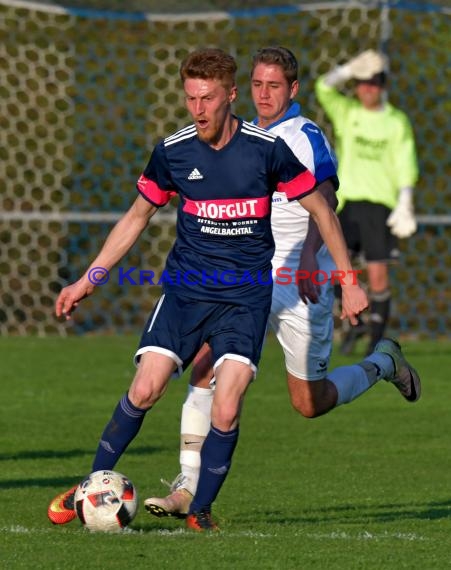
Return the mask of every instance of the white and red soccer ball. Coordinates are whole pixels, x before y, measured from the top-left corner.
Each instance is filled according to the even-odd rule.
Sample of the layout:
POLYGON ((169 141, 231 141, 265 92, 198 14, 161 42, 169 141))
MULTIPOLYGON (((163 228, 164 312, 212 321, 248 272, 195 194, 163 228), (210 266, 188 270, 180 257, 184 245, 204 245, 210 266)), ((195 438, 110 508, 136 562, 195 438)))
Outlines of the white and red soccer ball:
POLYGON ((75 510, 83 526, 92 531, 116 532, 128 526, 136 515, 138 507, 138 499, 136 490, 132 482, 124 475, 114 471, 102 470, 91 473, 80 483, 75 493, 75 510))

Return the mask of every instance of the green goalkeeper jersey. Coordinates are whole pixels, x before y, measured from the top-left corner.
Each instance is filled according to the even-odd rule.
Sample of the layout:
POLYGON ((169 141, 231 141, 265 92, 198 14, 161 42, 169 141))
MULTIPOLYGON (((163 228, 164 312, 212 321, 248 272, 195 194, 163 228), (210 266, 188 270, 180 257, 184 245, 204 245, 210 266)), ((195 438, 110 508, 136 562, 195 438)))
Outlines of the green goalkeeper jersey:
POLYGON ((321 76, 316 82, 315 89, 317 97, 333 125, 335 138, 335 147, 339 161, 338 171, 340 186, 338 194, 341 206, 347 201, 367 201, 382 204, 392 209, 396 206, 399 190, 406 187, 414 187, 418 177, 418 169, 413 131, 409 120, 405 114, 388 103, 379 111, 371 111, 364 108, 358 100, 343 95, 334 87, 329 87, 321 76))

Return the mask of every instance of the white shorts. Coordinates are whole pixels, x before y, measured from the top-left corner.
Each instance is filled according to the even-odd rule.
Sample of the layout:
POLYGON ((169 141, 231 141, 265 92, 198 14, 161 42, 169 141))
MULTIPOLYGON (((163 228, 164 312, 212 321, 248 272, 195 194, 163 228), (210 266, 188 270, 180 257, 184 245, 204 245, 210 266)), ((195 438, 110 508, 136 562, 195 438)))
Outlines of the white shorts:
MULTIPOLYGON (((274 284, 269 324, 276 336, 284 352, 286 369, 289 373, 302 380, 314 381, 326 378, 332 350, 334 323, 333 315, 334 295, 333 287, 330 281, 320 287, 320 301, 316 304, 309 303, 307 306, 299 297, 297 284, 282 285, 275 281, 274 284)), ((322 269, 324 264, 320 264, 322 269)))

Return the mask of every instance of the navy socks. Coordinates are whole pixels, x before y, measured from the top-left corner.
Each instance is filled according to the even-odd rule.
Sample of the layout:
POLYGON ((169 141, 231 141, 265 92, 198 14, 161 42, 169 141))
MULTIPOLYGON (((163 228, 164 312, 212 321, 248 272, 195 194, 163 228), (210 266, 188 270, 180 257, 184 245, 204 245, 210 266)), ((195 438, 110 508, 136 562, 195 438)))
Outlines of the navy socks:
POLYGON ((197 490, 190 507, 190 513, 202 511, 211 511, 211 506, 224 482, 230 467, 233 453, 237 444, 239 433, 239 428, 228 432, 224 432, 212 426, 203 444, 201 451, 201 468, 197 490))
POLYGON ((110 421, 107 425, 101 437, 93 464, 92 471, 103 470, 112 470, 129 444, 138 433, 143 421, 145 415, 148 410, 139 408, 133 405, 129 399, 126 393, 119 402, 110 421))

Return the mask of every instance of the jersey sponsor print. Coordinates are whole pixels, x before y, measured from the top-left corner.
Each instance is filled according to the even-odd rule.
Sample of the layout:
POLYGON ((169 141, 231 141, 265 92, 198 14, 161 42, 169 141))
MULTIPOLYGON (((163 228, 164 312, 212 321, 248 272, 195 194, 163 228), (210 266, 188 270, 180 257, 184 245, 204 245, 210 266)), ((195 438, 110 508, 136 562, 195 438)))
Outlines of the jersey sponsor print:
MULTIPOLYGON (((158 207, 164 206, 176 193, 179 197, 176 240, 168 257, 165 269, 170 276, 193 270, 206 275, 231 270, 237 276, 236 283, 221 287, 213 280, 187 288, 183 293, 202 300, 231 300, 245 303, 258 301, 259 296, 271 294, 270 288, 258 286, 263 276, 270 273, 274 244, 270 227, 271 197, 274 192, 281 192, 290 200, 296 200, 314 191, 316 181, 314 176, 296 157, 282 139, 240 119, 239 126, 229 143, 217 151, 197 138, 195 127, 190 126, 167 138, 156 146, 148 164, 137 183, 137 187, 142 196, 158 207), (248 275, 252 279, 240 279, 248 275)), ((174 278, 174 284, 168 283, 165 288, 180 287, 174 278)))

